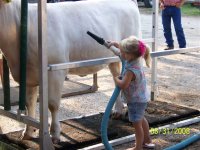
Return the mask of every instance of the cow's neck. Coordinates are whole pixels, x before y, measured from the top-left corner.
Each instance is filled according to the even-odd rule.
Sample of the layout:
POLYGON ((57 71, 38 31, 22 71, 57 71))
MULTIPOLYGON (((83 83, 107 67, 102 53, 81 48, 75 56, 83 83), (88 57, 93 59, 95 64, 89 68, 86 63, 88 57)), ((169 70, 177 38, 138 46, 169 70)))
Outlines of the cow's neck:
POLYGON ((20 4, 21 4, 19 0, 14 0, 11 3, 7 4, 2 4, 2 6, 0 8, 0 47, 2 51, 8 62, 8 64, 11 70, 13 76, 17 81, 19 78, 19 71, 18 73, 19 67, 19 40, 20 18, 21 14, 20 16, 21 9, 20 11, 20 4))

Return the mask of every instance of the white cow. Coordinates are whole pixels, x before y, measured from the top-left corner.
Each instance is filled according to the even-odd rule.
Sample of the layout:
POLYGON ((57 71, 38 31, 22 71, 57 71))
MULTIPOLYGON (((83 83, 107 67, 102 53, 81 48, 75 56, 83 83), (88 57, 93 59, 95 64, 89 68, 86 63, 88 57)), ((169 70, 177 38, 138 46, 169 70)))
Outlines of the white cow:
MULTIPOLYGON (((86 34, 87 30, 93 32, 100 36, 104 37, 106 39, 119 41, 131 35, 140 36, 140 18, 137 3, 136 1, 128 0, 87 0, 89 1, 69 2, 64 2, 51 4, 47 4, 47 35, 48 63, 51 64, 63 63, 71 61, 75 61, 92 59, 113 56, 112 52, 97 43, 86 34)), ((18 83, 19 79, 19 42, 20 14, 21 0, 13 0, 9 3, 4 2, 7 0, 0 0, 0 48, 7 60, 13 77, 18 83)), ((39 71, 38 68, 38 31, 37 4, 28 4, 28 40, 27 61, 27 99, 26 104, 29 116, 35 118, 35 112, 39 71)), ((53 71, 48 73, 48 81, 49 107, 52 117, 50 132, 53 142, 58 142, 60 135, 60 126, 58 118, 58 113, 60 102, 61 92, 64 80, 67 73, 79 75, 94 74, 106 65, 99 65, 99 66, 76 69, 53 71)), ((111 63, 109 67, 113 76, 119 75, 119 63, 111 63)), ((24 138, 27 139, 33 134, 33 127, 28 126, 25 131, 24 138)), ((121 112, 123 107, 122 102, 118 99, 115 105, 115 112, 121 112)))

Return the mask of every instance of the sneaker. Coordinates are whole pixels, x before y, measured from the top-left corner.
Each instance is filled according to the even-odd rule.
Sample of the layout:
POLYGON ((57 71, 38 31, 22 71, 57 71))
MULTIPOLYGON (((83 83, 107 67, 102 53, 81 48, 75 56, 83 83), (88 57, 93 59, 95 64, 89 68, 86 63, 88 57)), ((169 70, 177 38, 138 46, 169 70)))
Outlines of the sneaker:
POLYGON ((143 146, 144 148, 153 149, 155 148, 155 144, 153 143, 144 143, 143 146))
MULTIPOLYGON (((143 146, 143 148, 151 149, 155 149, 156 145, 153 143, 144 143, 143 146)), ((134 142, 133 146, 137 145, 135 144, 134 142)))
MULTIPOLYGON (((178 47, 181 48, 187 48, 185 47, 178 47)), ((179 53, 182 54, 187 54, 185 53, 179 53)))
POLYGON ((174 46, 166 46, 168 47, 163 50, 169 50, 174 49, 174 46))

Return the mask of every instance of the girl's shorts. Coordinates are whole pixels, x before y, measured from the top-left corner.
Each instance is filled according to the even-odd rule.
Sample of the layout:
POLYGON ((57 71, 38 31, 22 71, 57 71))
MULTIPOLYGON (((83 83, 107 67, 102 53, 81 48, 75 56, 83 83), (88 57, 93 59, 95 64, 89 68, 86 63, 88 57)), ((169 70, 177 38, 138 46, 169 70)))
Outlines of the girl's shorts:
POLYGON ((128 114, 130 123, 131 122, 136 122, 141 120, 142 119, 143 119, 146 107, 147 107, 147 103, 143 103, 135 102, 133 103, 129 103, 127 104, 128 108, 128 114))

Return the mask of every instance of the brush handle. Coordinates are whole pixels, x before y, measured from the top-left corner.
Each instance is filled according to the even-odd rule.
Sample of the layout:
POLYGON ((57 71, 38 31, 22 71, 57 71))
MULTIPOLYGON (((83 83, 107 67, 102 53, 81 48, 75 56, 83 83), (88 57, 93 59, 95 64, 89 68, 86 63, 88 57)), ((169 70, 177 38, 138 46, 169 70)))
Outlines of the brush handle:
POLYGON ((99 43, 99 44, 104 45, 105 41, 104 39, 98 36, 93 33, 92 33, 89 31, 87 31, 87 34, 90 36, 99 43))
POLYGON ((109 48, 115 55, 120 56, 120 50, 114 46, 112 46, 109 48))
POLYGON ((98 36, 93 33, 92 33, 89 31, 87 31, 88 36, 89 35, 100 44, 103 45, 112 51, 115 55, 120 56, 120 50, 114 46, 111 46, 110 48, 110 44, 102 38, 98 36))
POLYGON ((120 50, 114 46, 109 47, 109 43, 107 42, 105 42, 104 45, 106 47, 112 51, 116 56, 120 56, 120 50))

